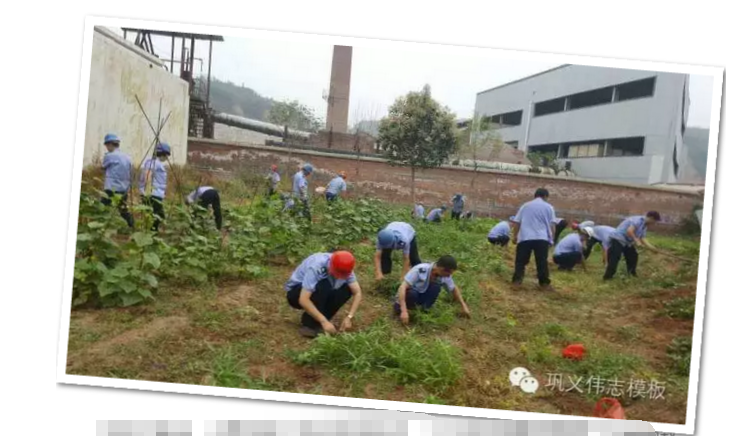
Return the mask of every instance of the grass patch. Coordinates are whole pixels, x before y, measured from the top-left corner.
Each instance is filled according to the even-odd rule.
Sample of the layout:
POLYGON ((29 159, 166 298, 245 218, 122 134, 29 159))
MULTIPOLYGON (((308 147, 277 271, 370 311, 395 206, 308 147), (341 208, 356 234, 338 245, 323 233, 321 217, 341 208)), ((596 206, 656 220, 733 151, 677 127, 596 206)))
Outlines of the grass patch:
POLYGON ((246 360, 239 358, 237 350, 229 347, 218 351, 212 362, 211 378, 213 386, 259 390, 282 391, 287 385, 274 380, 270 380, 265 377, 259 379, 249 376, 246 371, 247 367, 246 360))
POLYGON ((694 319, 695 309, 695 297, 683 297, 681 298, 676 298, 666 303, 662 312, 665 315, 677 319, 694 319))
POLYGON ((692 345, 692 339, 688 337, 676 337, 667 348, 667 356, 671 359, 673 371, 678 375, 688 377, 690 372, 691 351, 692 345))
POLYGON ((335 336, 319 336, 308 350, 295 355, 294 359, 297 363, 307 365, 321 365, 357 378, 376 372, 385 374, 401 384, 422 384, 438 392, 450 386, 460 378, 462 373, 458 350, 447 342, 439 339, 425 340, 412 331, 401 334, 394 334, 389 324, 377 323, 365 331, 335 336))

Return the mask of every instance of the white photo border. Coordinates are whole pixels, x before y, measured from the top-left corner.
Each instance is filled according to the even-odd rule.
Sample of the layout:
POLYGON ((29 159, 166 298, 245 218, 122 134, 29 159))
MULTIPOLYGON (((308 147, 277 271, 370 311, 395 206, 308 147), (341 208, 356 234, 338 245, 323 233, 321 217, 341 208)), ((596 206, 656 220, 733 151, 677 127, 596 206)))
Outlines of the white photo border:
POLYGON ((722 67, 701 66, 643 61, 613 59, 563 54, 557 54, 402 41, 234 28, 216 26, 88 16, 85 21, 80 77, 77 126, 71 190, 64 286, 62 295, 57 367, 57 383, 66 384, 238 398, 372 409, 393 410, 473 417, 520 420, 597 420, 601 419, 578 416, 378 400, 228 388, 72 375, 66 373, 77 230, 90 76, 93 30, 95 26, 143 28, 250 38, 309 42, 332 45, 370 46, 403 48, 470 55, 505 57, 516 60, 551 62, 558 64, 573 64, 682 73, 709 76, 713 78, 713 85, 708 152, 699 259, 699 264, 687 405, 686 421, 685 425, 651 422, 656 431, 693 434, 695 427, 707 280, 718 147, 724 72, 722 67))

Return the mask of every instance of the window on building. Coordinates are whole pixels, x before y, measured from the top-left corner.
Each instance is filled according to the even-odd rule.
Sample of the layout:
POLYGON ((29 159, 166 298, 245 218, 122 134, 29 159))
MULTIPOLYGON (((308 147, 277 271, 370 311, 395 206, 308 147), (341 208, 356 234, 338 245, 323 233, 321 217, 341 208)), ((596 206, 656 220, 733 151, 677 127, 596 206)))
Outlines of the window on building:
POLYGON ((502 115, 501 120, 501 124, 505 126, 519 126, 522 121, 522 110, 507 113, 502 115))
POLYGON ((502 127, 519 126, 522 121, 522 110, 512 112, 494 115, 488 118, 491 123, 495 124, 497 128, 502 127))
POLYGON ((604 141, 600 142, 589 143, 575 144, 566 144, 563 148, 568 150, 567 155, 568 158, 597 157, 602 157, 604 150, 604 141))
POLYGON ((565 96, 557 99, 549 100, 537 103, 534 106, 534 116, 538 116, 561 112, 565 110, 565 96))
POLYGON ((633 138, 612 139, 608 141, 606 156, 612 156, 616 157, 621 156, 638 156, 643 155, 645 139, 644 137, 635 137, 633 138))
POLYGON ((616 93, 615 100, 620 101, 653 96, 655 87, 655 77, 649 78, 627 83, 616 86, 616 93))
POLYGON ((568 109, 576 109, 604 104, 612 102, 613 96, 613 87, 602 88, 594 90, 572 95, 568 99, 568 109))
POLYGON ((542 145, 530 146, 527 150, 531 153, 540 153, 549 154, 554 156, 558 156, 559 144, 545 144, 547 145, 542 145))

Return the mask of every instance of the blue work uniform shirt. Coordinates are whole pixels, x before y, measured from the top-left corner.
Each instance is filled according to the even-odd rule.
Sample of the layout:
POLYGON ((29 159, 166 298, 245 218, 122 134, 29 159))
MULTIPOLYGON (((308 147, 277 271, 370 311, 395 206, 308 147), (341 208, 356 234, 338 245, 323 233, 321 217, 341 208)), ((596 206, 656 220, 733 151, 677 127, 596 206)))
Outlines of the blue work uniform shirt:
POLYGON ((271 171, 267 177, 270 181, 272 189, 276 189, 277 186, 281 179, 279 173, 275 171, 271 171))
POLYGON ((202 186, 204 187, 200 187, 193 191, 189 194, 186 200, 189 204, 193 203, 199 199, 202 195, 205 192, 215 188, 213 188, 209 186, 202 186))
POLYGON ((421 205, 416 205, 414 208, 414 217, 417 218, 423 218, 425 214, 425 210, 423 206, 421 205))
POLYGON ((167 168, 165 164, 157 158, 147 158, 143 163, 141 168, 140 185, 140 193, 145 196, 146 172, 149 170, 152 174, 152 191, 150 195, 161 198, 165 198, 167 182, 167 168))
POLYGON ((547 202, 540 198, 537 198, 524 204, 520 208, 514 220, 520 224, 519 234, 517 236, 517 243, 532 240, 544 240, 552 243, 552 225, 556 219, 554 208, 547 202))
POLYGON ((452 198, 453 209, 452 210, 453 212, 458 213, 462 212, 464 207, 464 197, 462 196, 456 196, 452 198))
POLYGON ((288 293, 295 285, 301 284, 303 290, 307 290, 314 293, 316 287, 319 282, 325 279, 329 279, 334 289, 338 289, 345 284, 350 284, 355 282, 356 278, 353 272, 347 279, 336 279, 330 275, 330 265, 331 253, 316 253, 307 258, 295 269, 290 278, 285 284, 285 289, 288 293))
POLYGON ((129 191, 131 183, 131 169, 132 165, 130 157, 123 153, 118 148, 113 151, 106 153, 103 159, 102 166, 105 171, 104 190, 109 190, 120 193, 129 191))
POLYGON ((429 213, 426 219, 429 221, 432 221, 438 217, 441 218, 443 214, 443 210, 440 208, 435 208, 429 213))
POLYGON ((341 176, 337 176, 331 180, 327 186, 326 192, 336 195, 342 191, 346 191, 347 187, 345 180, 341 176))
POLYGON ((635 234, 639 239, 645 237, 647 228, 644 216, 633 216, 625 219, 621 223, 609 237, 619 242, 624 246, 629 246, 634 244, 634 240, 629 236, 627 235, 627 231, 631 226, 635 226, 635 234))
POLYGON ((302 171, 298 171, 293 178, 293 194, 298 198, 307 199, 307 191, 308 183, 306 178, 302 171))
POLYGON ((610 242, 610 234, 615 231, 615 228, 608 226, 593 226, 592 228, 594 232, 594 238, 599 241, 605 249, 609 248, 610 242))
MULTIPOLYGON (((409 255, 410 251, 411 243, 416 233, 414 228, 410 224, 403 222, 392 222, 385 227, 385 229, 390 230, 395 234, 396 243, 392 249, 397 249, 402 250, 404 255, 409 255)), ((378 242, 376 246, 377 250, 382 250, 378 242)))
POLYGON ((581 239, 580 235, 577 233, 571 233, 559 241, 555 248, 554 255, 558 255, 574 253, 582 253, 584 248, 581 239))
POLYGON ((500 222, 491 229, 488 235, 488 238, 492 238, 494 239, 503 236, 509 237, 511 230, 509 222, 505 221, 500 222))
MULTIPOLYGON (((424 263, 416 266, 409 270, 409 272, 405 275, 404 280, 415 292, 422 293, 426 292, 430 284, 430 273, 433 263, 424 263)), ((448 292, 452 293, 455 289, 455 284, 451 276, 449 277, 437 277, 436 282, 441 285, 444 285, 448 292)))

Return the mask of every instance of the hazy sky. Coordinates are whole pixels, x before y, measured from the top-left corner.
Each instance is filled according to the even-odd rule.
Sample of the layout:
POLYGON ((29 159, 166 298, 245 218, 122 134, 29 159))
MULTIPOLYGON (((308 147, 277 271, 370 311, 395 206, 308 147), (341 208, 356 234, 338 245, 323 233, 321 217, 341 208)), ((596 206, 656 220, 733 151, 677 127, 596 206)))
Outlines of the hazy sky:
MULTIPOLYGON (((492 58, 398 50, 356 46, 353 51, 350 108, 349 119, 352 124, 355 120, 383 117, 395 98, 413 90, 419 90, 427 83, 431 85, 433 96, 456 113, 459 119, 472 116, 477 92, 557 66, 557 64, 492 58)), ((277 100, 296 99, 314 109, 319 117, 325 119, 326 103, 322 98, 329 85, 333 47, 324 44, 228 37, 223 42, 215 42, 213 48, 212 76, 250 87, 260 94, 277 100)), ((713 78, 706 76, 690 76, 690 110, 688 126, 709 127, 713 78)), ((162 59, 170 56, 170 38, 152 38, 157 52, 162 59)), ((207 74, 208 43, 201 42, 196 45, 196 57, 205 59, 201 72, 207 74)), ((179 59, 180 45, 176 42, 176 59, 179 59)), ((198 61, 195 65, 196 75, 201 71, 198 61)))

